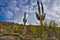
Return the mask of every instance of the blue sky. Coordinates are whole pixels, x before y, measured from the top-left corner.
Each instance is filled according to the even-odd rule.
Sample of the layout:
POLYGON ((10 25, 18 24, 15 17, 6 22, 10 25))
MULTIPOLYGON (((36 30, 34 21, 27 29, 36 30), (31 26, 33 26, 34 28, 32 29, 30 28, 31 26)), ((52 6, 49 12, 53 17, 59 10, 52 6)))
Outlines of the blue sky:
MULTIPOLYGON (((39 22, 36 17, 35 12, 38 12, 37 4, 37 0, 4 0, 0 0, 0 21, 5 22, 12 22, 19 23, 19 24, 23 23, 23 16, 25 11, 27 14, 27 24, 31 24, 29 23, 35 24, 39 24, 39 22)), ((60 0, 38 0, 41 4, 42 1, 44 7, 44 11, 46 15, 46 17, 44 21, 50 21, 51 19, 56 21, 56 23, 57 21, 59 25, 60 23, 60 0)))

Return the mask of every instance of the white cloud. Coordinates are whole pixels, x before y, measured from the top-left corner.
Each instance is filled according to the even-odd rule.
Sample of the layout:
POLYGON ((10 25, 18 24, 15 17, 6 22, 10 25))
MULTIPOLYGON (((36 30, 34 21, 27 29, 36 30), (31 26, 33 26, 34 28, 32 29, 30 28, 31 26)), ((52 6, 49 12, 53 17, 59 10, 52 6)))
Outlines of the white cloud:
MULTIPOLYGON (((58 12, 59 10, 58 11, 59 5, 58 7, 59 3, 59 0, 42 0, 44 4, 45 13, 48 15, 47 17, 51 17, 51 19, 56 19, 60 16, 59 15, 55 15, 59 13, 58 12), (57 13, 56 13, 56 12, 57 12, 57 13)), ((47 18, 47 19, 48 19, 49 18, 47 18)))
POLYGON ((10 11, 7 11, 5 16, 10 19, 13 15, 14 14, 10 11))

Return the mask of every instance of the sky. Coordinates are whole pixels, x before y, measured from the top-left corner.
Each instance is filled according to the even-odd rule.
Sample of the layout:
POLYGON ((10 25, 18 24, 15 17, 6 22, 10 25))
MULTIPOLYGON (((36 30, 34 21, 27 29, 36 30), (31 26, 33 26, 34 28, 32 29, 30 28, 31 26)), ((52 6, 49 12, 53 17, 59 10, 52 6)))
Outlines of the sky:
POLYGON ((24 11, 25 12, 27 13, 26 19, 27 17, 27 24, 31 24, 29 23, 34 24, 36 24, 34 25, 39 24, 39 22, 36 17, 35 12, 39 12, 38 11, 37 1, 39 1, 40 4, 42 1, 44 8, 44 12, 46 15, 45 20, 43 21, 47 21, 47 22, 51 20, 54 20, 59 23, 57 24, 60 24, 60 0, 4 0, 0 0, 0 22, 13 22, 21 24, 23 24, 24 11))

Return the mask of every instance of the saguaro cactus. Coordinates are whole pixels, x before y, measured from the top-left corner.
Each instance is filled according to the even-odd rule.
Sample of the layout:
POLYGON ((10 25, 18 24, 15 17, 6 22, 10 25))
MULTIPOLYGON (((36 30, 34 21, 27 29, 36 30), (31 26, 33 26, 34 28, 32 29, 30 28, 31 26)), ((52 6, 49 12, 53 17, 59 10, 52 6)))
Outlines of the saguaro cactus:
POLYGON ((24 26, 24 35, 26 32, 26 24, 27 20, 26 17, 26 13, 25 11, 23 20, 24 26))
POLYGON ((43 22, 45 18, 44 8, 42 2, 39 6, 39 1, 37 1, 38 7, 38 13, 39 13, 38 15, 36 11, 36 16, 39 21, 40 21, 40 26, 41 24, 40 29, 40 34, 41 40, 44 40, 41 38, 43 38, 42 34, 43 36, 43 22), (41 8, 40 6, 41 4, 41 8))
POLYGON ((40 8, 39 1, 37 1, 38 7, 38 13, 39 13, 38 15, 36 11, 36 16, 38 20, 39 20, 41 25, 43 25, 42 21, 43 22, 45 18, 44 8, 42 3, 41 2, 41 6, 40 8), (41 12, 42 12, 42 13, 41 14, 41 12))
POLYGON ((26 11, 24 14, 23 23, 24 21, 24 26, 25 26, 27 21, 26 18, 26 11))
POLYGON ((23 35, 23 39, 23 40, 27 39, 25 38, 26 36, 26 32, 27 31, 26 28, 26 24, 27 20, 26 17, 26 13, 25 11, 23 20, 24 26, 23 34, 24 36, 25 35, 24 37, 23 35))

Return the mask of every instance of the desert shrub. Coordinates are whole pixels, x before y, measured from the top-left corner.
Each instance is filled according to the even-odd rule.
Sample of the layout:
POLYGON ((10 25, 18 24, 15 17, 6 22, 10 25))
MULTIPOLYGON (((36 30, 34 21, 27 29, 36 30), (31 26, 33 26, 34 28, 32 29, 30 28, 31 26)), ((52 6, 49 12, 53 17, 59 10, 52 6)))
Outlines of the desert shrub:
POLYGON ((31 26, 30 29, 33 35, 37 35, 38 37, 39 33, 39 28, 35 26, 31 26))
POLYGON ((19 31, 19 26, 18 25, 14 25, 12 29, 13 29, 13 32, 18 33, 19 31))

